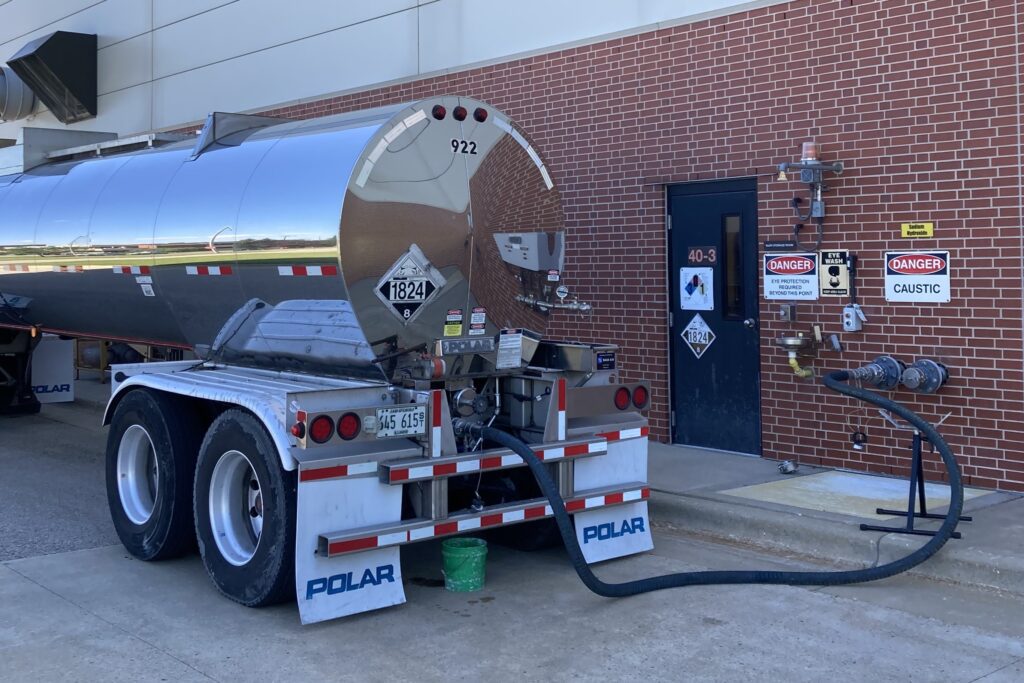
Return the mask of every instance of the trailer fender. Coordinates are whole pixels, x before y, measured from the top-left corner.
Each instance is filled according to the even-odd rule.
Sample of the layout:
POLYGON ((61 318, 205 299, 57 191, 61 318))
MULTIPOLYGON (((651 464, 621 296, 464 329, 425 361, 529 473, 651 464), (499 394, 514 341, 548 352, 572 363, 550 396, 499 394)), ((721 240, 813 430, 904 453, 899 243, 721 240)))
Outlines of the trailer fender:
MULTIPOLYGON (((291 450, 295 447, 294 438, 285 431, 285 418, 286 410, 284 402, 266 394, 245 390, 238 390, 228 386, 217 386, 189 381, 189 374, 181 372, 165 372, 167 373, 139 374, 129 377, 115 386, 111 397, 104 412, 103 425, 109 425, 118 403, 132 388, 144 388, 200 400, 212 401, 244 408, 255 416, 265 427, 276 447, 283 469, 290 472, 297 467, 297 461, 291 450)), ((195 362, 188 362, 188 366, 194 366, 195 362)))

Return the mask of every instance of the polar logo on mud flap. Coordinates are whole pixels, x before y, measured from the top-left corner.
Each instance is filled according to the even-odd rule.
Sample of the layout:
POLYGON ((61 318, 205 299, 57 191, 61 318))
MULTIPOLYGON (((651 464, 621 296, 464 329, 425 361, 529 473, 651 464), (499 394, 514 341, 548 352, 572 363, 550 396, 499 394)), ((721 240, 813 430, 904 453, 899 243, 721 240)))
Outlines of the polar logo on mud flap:
POLYGON ((594 541, 602 541, 620 537, 637 533, 642 533, 646 531, 643 517, 635 517, 630 519, 624 519, 620 522, 608 522, 591 526, 585 527, 583 531, 584 544, 594 541))
POLYGON ((33 392, 37 394, 62 393, 69 393, 71 390, 71 384, 55 384, 53 385, 39 385, 33 386, 33 392))
POLYGON ((307 581, 306 600, 310 600, 318 594, 331 595, 361 589, 368 586, 378 586, 385 582, 394 583, 394 565, 382 565, 373 569, 369 568, 365 569, 360 579, 356 578, 355 572, 347 572, 314 579, 307 581))

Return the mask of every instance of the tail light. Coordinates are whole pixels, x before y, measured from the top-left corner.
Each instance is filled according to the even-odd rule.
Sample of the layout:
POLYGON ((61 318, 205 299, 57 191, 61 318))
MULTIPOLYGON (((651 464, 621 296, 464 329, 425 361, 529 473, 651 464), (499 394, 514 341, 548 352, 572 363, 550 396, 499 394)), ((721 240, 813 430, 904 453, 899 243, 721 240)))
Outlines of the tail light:
POLYGON ((444 119, 447 113, 446 108, 442 105, 438 104, 433 107, 431 111, 432 115, 436 120, 440 120, 444 119))
POLYGON ((331 437, 334 431, 334 422, 328 415, 318 415, 310 424, 308 432, 311 439, 318 444, 326 443, 331 437))
POLYGON ((338 419, 337 430, 340 437, 345 440, 349 440, 353 439, 359 434, 361 427, 361 421, 358 415, 350 412, 343 415, 338 419))
POLYGON ((292 425, 290 429, 290 433, 295 437, 300 439, 305 437, 306 431, 305 423, 297 422, 292 425))
POLYGON ((461 106, 456 106, 453 110, 453 118, 458 121, 464 121, 468 114, 466 107, 461 106))
POLYGON ((614 399, 615 407, 620 410, 625 410, 630 406, 631 396, 629 389, 625 387, 621 387, 615 392, 614 399))
POLYGON ((480 123, 486 121, 488 114, 486 110, 478 107, 475 110, 473 115, 475 120, 480 123))
POLYGON ((633 391, 632 396, 632 404, 638 409, 643 409, 648 405, 649 399, 649 393, 646 387, 641 385, 636 387, 633 391))

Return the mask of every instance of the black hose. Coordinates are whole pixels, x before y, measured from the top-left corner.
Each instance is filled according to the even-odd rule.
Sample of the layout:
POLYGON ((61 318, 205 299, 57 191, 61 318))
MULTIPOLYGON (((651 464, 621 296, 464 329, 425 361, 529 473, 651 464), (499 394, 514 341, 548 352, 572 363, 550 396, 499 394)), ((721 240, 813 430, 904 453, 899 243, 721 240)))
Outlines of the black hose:
POLYGON ((850 386, 846 383, 850 376, 847 371, 838 371, 823 378, 824 384, 831 389, 886 409, 902 417, 916 428, 936 447, 947 469, 951 491, 951 501, 944 521, 937 533, 924 545, 902 558, 876 567, 854 570, 822 572, 742 570, 681 572, 620 583, 606 583, 594 575, 585 559, 575 535, 574 528, 555 483, 548 471, 527 443, 501 430, 477 424, 459 425, 471 434, 494 442, 510 449, 521 457, 528 466, 552 508, 557 525, 575 570, 585 585, 593 592, 606 597, 622 597, 669 588, 695 585, 738 584, 838 585, 880 580, 908 570, 931 558, 948 540, 957 526, 963 505, 963 490, 958 464, 948 445, 934 427, 911 410, 878 394, 850 386))

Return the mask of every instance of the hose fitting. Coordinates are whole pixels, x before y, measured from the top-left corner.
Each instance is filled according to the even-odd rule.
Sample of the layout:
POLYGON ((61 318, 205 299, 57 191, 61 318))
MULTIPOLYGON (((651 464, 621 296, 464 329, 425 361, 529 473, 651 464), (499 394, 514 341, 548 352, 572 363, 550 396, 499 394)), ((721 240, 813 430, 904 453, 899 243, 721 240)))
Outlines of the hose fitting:
POLYGON ((788 363, 793 370, 795 375, 804 379, 809 379, 814 377, 814 370, 811 368, 805 368, 801 367, 798 360, 796 351, 790 351, 788 363))

